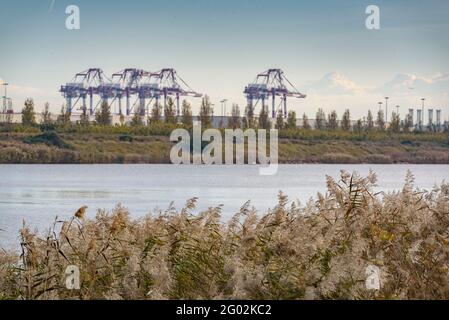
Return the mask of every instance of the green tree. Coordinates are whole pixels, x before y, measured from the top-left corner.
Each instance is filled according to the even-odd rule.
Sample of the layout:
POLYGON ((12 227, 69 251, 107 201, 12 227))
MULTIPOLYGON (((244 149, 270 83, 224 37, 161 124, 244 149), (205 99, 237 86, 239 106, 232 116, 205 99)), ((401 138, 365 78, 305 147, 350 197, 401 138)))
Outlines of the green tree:
POLYGON ((325 114, 322 108, 319 108, 316 114, 315 127, 316 129, 321 130, 325 129, 327 125, 326 122, 325 114))
POLYGON ((152 124, 161 122, 161 118, 162 108, 160 104, 156 101, 153 106, 152 110, 151 111, 151 117, 149 121, 149 123, 151 123, 152 124))
POLYGON ((102 125, 110 125, 111 123, 111 114, 109 106, 107 101, 103 101, 101 105, 100 109, 95 115, 95 120, 97 124, 102 125))
POLYGON ((120 112, 119 117, 119 121, 121 126, 125 125, 125 117, 121 111, 120 112))
POLYGON ((243 126, 245 129, 248 128, 253 128, 255 127, 254 114, 254 109, 253 107, 248 105, 245 109, 245 116, 243 119, 243 126))
POLYGON ((366 124, 366 130, 368 131, 372 131, 374 127, 374 123, 373 116, 371 110, 368 111, 368 112, 366 124))
POLYGON ((278 112, 277 114, 276 121, 276 129, 281 130, 285 127, 283 114, 282 112, 278 112))
POLYGON ((87 111, 86 108, 83 108, 82 113, 80 117, 80 125, 85 126, 89 126, 90 122, 90 118, 88 114, 87 115, 87 111))
POLYGON ((393 111, 390 124, 389 129, 391 132, 397 133, 400 132, 400 119, 399 115, 394 112, 393 111))
POLYGON ((200 108, 199 117, 203 128, 210 128, 212 125, 212 117, 213 111, 209 97, 206 95, 202 100, 200 108))
POLYGON ((338 118, 337 113, 334 109, 328 116, 327 126, 329 130, 334 130, 338 129, 338 118))
POLYGON ((173 101, 172 97, 169 97, 167 102, 164 108, 164 115, 165 123, 174 124, 178 121, 177 120, 175 106, 174 99, 173 101))
POLYGON ((138 112, 136 113, 134 113, 132 118, 130 124, 132 127, 136 127, 143 126, 143 122, 142 117, 138 112))
POLYGON ((231 116, 228 121, 228 128, 232 129, 236 129, 241 127, 240 110, 239 106, 237 104, 233 104, 232 107, 231 112, 231 116))
POLYGON ((358 119, 355 125, 354 129, 357 133, 361 133, 363 131, 364 127, 363 125, 364 121, 362 119, 358 119))
POLYGON ((63 126, 68 126, 72 123, 70 121, 71 115, 71 114, 70 110, 66 110, 66 108, 64 105, 61 107, 61 111, 57 118, 57 124, 63 126))
POLYGON ((342 119, 341 126, 344 131, 350 131, 351 127, 351 122, 349 109, 346 109, 343 115, 342 119))
POLYGON ((376 123, 378 130, 383 131, 385 130, 385 125, 384 114, 382 110, 379 110, 377 116, 376 123))
POLYGON ((307 130, 311 128, 307 115, 304 113, 303 112, 302 123, 302 127, 307 130))
POLYGON ((25 104, 24 102, 24 107, 22 110, 22 124, 25 126, 31 126, 36 124, 34 107, 34 103, 33 99, 26 99, 25 104))
POLYGON ((264 106, 263 108, 262 106, 259 116, 258 123, 258 127, 262 129, 270 129, 271 127, 271 122, 269 118, 268 110, 266 106, 264 106))
POLYGON ((182 124, 188 127, 192 127, 193 123, 193 119, 191 107, 190 103, 188 103, 185 99, 182 103, 182 115, 181 120, 182 124))
POLYGON ((296 117, 296 112, 294 111, 290 111, 288 112, 287 121, 287 128, 289 129, 293 129, 297 128, 296 117))
POLYGON ((413 124, 413 119, 411 114, 407 114, 407 115, 404 122, 403 128, 404 132, 410 132, 412 130, 413 124))
POLYGON ((49 104, 47 101, 44 106, 44 110, 42 114, 41 124, 48 125, 53 123, 52 119, 52 115, 50 111, 49 110, 49 104))

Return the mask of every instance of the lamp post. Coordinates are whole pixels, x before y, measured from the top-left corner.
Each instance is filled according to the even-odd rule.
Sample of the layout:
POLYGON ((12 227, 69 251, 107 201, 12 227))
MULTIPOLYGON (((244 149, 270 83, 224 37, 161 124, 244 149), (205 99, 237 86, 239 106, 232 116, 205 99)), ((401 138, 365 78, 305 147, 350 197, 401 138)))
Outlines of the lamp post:
POLYGON ((379 111, 383 110, 382 109, 382 106, 383 102, 378 102, 379 106, 379 111))
POLYGON ((424 98, 421 99, 422 103, 422 113, 420 121, 421 119, 421 125, 423 128, 424 124, 424 110, 425 112, 424 104, 426 99, 424 98))
POLYGON ((222 112, 222 116, 226 116, 226 103, 228 100, 226 99, 224 99, 219 102, 221 102, 222 112))
POLYGON ((5 82, 3 83, 4 89, 5 94, 3 98, 4 98, 3 103, 4 109, 4 113, 6 113, 7 107, 7 86, 10 84, 5 82))
POLYGON ((385 117, 385 121, 387 124, 388 120, 388 103, 389 97, 385 97, 385 104, 386 108, 385 117))

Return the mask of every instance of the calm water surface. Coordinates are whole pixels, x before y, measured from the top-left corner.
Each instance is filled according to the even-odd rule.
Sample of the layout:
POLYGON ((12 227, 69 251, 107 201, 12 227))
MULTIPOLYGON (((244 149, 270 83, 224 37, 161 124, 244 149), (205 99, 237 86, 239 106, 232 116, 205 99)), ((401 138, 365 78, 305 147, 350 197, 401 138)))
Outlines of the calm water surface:
POLYGON ((323 165, 281 165, 276 176, 259 176, 257 166, 185 166, 163 165, 0 165, 0 247, 9 247, 17 245, 17 235, 24 218, 28 225, 43 231, 52 223, 55 217, 68 218, 82 205, 88 205, 88 215, 93 216, 98 208, 111 209, 118 203, 122 203, 136 217, 144 215, 156 208, 165 209, 173 202, 176 207, 182 207, 186 200, 193 197, 199 197, 199 210, 212 206, 223 205, 224 219, 235 213, 248 199, 262 213, 276 204, 279 190, 287 194, 291 200, 307 201, 310 197, 314 197, 318 191, 325 192, 325 175, 338 176, 341 169, 358 172, 365 175, 372 169, 378 174, 378 189, 392 191, 402 187, 407 169, 411 170, 416 178, 416 185, 423 189, 430 189, 444 180, 449 181, 449 165, 323 165))

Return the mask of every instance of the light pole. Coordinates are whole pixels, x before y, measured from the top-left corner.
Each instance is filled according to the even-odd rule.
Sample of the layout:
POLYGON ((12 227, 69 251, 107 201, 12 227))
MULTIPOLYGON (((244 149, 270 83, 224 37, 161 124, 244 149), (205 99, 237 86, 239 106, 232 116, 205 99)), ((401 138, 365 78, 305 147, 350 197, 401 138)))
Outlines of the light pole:
POLYGON ((226 116, 226 103, 228 100, 226 99, 224 99, 219 102, 221 102, 222 112, 222 116, 226 116))
POLYGON ((389 97, 385 97, 385 104, 386 108, 385 121, 387 124, 388 120, 388 103, 389 97))
POLYGON ((3 83, 4 89, 5 94, 3 98, 4 98, 3 102, 4 108, 4 113, 6 113, 7 105, 7 86, 10 84, 5 82, 3 83))
POLYGON ((424 98, 421 99, 422 103, 422 113, 420 121, 421 119, 421 124, 423 128, 424 125, 424 110, 425 112, 424 108, 424 104, 426 99, 424 98))
POLYGON ((382 109, 382 106, 383 102, 378 102, 379 106, 379 111, 383 110, 382 109))

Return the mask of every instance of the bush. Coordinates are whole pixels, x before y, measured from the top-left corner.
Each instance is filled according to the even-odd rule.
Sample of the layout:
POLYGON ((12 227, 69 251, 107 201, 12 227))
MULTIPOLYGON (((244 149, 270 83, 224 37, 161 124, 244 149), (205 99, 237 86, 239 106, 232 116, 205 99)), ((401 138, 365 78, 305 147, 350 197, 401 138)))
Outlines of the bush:
POLYGON ((54 146, 58 148, 65 149, 70 149, 70 145, 68 144, 61 138, 59 136, 55 131, 46 131, 40 135, 35 136, 27 137, 23 140, 24 143, 31 144, 45 144, 49 146, 54 146))
POLYGON ((134 139, 132 135, 126 134, 122 135, 119 136, 119 141, 126 142, 133 142, 134 139))
POLYGON ((409 172, 402 190, 389 193, 375 193, 376 176, 372 172, 366 179, 343 171, 338 181, 328 177, 326 195, 320 194, 304 206, 289 202, 286 196, 280 193, 278 205, 264 215, 259 215, 247 202, 227 224, 221 220, 221 207, 211 208, 198 214, 194 214, 197 199, 189 200, 184 208, 179 211, 172 207, 132 221, 127 210, 119 205, 110 213, 101 210, 91 219, 86 218, 82 208, 68 221, 57 220, 45 238, 41 238, 24 226, 20 233, 23 254, 0 252, 0 298, 7 299, 449 299, 448 255, 449 251, 449 184, 443 184, 428 192, 414 188, 413 177, 409 172), (66 291, 64 274, 68 265, 77 265, 81 273, 81 290, 66 291), (366 267, 374 264, 380 268, 381 289, 376 291, 366 290, 366 267))

